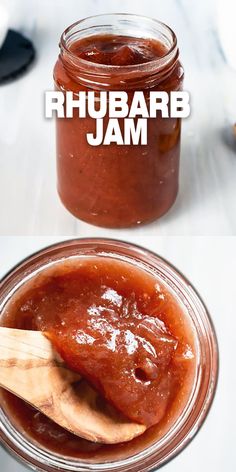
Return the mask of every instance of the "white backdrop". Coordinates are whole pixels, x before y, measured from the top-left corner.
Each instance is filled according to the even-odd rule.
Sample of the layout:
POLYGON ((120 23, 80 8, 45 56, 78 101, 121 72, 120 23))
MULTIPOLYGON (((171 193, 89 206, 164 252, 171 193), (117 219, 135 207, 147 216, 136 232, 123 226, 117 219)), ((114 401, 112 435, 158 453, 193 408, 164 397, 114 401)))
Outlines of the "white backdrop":
MULTIPOLYGON (((236 327, 235 305, 236 254, 236 231, 236 144, 230 131, 236 119, 236 71, 232 69, 220 43, 216 0, 132 0, 32 0, 0 0, 9 7, 11 27, 17 28, 32 39, 37 51, 37 61, 26 75, 13 83, 0 86, 0 277, 22 258, 44 246, 68 237, 104 236, 127 240, 142 245, 157 252, 172 262, 190 279, 202 296, 212 316, 218 335, 220 351, 220 378, 216 397, 211 411, 203 428, 188 448, 162 470, 169 472, 197 472, 201 471, 236 472, 235 431, 236 417, 235 408, 236 376, 234 347, 236 327), (160 220, 144 227, 128 230, 106 230, 90 226, 75 219, 61 206, 56 192, 54 123, 43 118, 43 91, 53 89, 52 71, 58 52, 58 39, 65 27, 77 19, 90 15, 120 11, 150 15, 167 23, 176 31, 186 73, 185 88, 191 92, 192 110, 191 117, 184 122, 182 144, 180 190, 178 199, 172 210, 160 220)), ((0 448, 0 469, 4 472, 22 472, 26 470, 0 448)), ((228 5, 235 0, 218 0, 223 6, 222 12, 229 12, 228 5)))

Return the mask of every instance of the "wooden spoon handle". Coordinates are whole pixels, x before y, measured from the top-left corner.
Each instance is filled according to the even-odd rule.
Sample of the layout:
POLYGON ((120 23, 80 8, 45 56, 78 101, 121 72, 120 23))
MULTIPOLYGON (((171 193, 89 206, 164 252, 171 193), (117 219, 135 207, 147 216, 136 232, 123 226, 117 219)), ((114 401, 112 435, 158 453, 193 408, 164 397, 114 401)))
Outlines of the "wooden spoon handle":
POLYGON ((21 365, 21 361, 37 362, 41 359, 42 363, 46 360, 51 360, 55 358, 55 354, 53 351, 51 344, 41 332, 15 329, 11 328, 0 327, 0 366, 6 368, 8 364, 12 366, 17 364, 21 365))
POLYGON ((62 361, 53 348, 49 340, 40 332, 0 327, 0 386, 14 393, 37 407, 52 397, 52 389, 60 391, 64 383, 71 381, 78 380, 78 375, 72 372, 64 366, 62 361), (53 385, 52 378, 58 380, 53 385))

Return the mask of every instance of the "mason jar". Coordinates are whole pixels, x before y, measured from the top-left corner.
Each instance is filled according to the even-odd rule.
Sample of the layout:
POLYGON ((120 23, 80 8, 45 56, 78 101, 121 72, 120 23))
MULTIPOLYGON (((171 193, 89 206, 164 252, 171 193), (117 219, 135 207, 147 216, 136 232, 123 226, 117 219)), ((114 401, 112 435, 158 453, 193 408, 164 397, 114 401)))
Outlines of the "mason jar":
MULTIPOLYGON (((60 445, 57 451, 50 450, 50 441, 42 438, 42 431, 37 430, 38 437, 30 435, 30 421, 38 421, 34 411, 31 412, 29 405, 22 403, 14 404, 14 398, 8 398, 0 390, 0 437, 3 444, 12 453, 33 469, 50 472, 64 472, 68 471, 81 472, 117 471, 122 472, 148 472, 154 470, 171 459, 187 445, 200 428, 207 415, 214 396, 217 381, 218 365, 218 357, 217 342, 214 328, 206 308, 199 296, 189 281, 168 262, 157 255, 139 246, 115 240, 103 239, 78 239, 59 243, 41 250, 21 262, 2 279, 0 290, 0 324, 7 326, 7 320, 4 316, 7 306, 25 285, 37 275, 61 262, 80 261, 85 258, 110 258, 128 263, 151 274, 170 291, 176 302, 182 306, 186 317, 191 325, 195 344, 195 372, 190 385, 189 392, 184 405, 175 411, 171 420, 166 422, 165 426, 152 428, 138 438, 114 448, 98 448, 91 443, 84 440, 82 450, 76 452, 76 457, 72 457, 60 451, 60 445), (24 407, 26 416, 29 420, 28 428, 22 426, 20 418, 24 413, 24 407)), ((25 314, 19 311, 19 317, 25 314)), ((62 451, 66 445, 62 444, 62 451)))
MULTIPOLYGON (((114 228, 134 226, 152 221, 164 215, 174 203, 178 192, 181 122, 181 118, 162 117, 161 112, 154 118, 147 118, 147 144, 118 144, 113 142, 109 145, 101 144, 95 147, 87 143, 86 134, 96 132, 95 119, 87 115, 84 119, 78 117, 78 109, 75 109, 71 118, 56 118, 57 156, 57 185, 60 198, 65 207, 77 218, 98 226, 114 228)), ((91 17, 81 20, 68 27, 61 36, 60 45, 60 53, 54 69, 55 89, 64 93, 68 91, 73 93, 73 98, 77 100, 80 91, 95 91, 95 101, 99 102, 99 91, 127 91, 129 104, 136 91, 142 91, 148 108, 150 91, 159 91, 166 92, 170 98, 170 92, 182 90, 184 71, 179 59, 179 51, 175 34, 168 26, 156 20, 141 16, 128 14, 108 14, 91 17), (133 55, 136 48, 142 50, 155 43, 160 50, 156 57, 143 63, 123 64, 122 51, 117 64, 100 63, 85 59, 83 53, 86 44, 94 45, 89 57, 100 48, 103 54, 107 54, 107 50, 117 39, 127 47, 134 42, 133 55), (82 48, 82 55, 77 53, 78 48, 82 48)), ((120 129, 124 129, 124 118, 119 118, 120 129)), ((109 118, 107 113, 103 120, 106 126, 109 118)), ((127 49, 123 49, 123 54, 127 54, 127 49)))

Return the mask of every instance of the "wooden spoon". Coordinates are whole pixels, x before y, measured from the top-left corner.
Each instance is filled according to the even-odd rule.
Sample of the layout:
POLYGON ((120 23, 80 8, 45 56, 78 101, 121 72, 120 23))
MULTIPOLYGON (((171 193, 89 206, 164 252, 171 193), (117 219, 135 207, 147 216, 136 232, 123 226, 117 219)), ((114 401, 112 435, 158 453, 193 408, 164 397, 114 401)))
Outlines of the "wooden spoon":
POLYGON ((113 444, 131 440, 145 431, 145 426, 131 422, 110 405, 77 374, 66 367, 59 355, 55 352, 50 341, 40 332, 0 327, 0 386, 8 390, 29 403, 64 428, 79 436, 94 442, 113 444))

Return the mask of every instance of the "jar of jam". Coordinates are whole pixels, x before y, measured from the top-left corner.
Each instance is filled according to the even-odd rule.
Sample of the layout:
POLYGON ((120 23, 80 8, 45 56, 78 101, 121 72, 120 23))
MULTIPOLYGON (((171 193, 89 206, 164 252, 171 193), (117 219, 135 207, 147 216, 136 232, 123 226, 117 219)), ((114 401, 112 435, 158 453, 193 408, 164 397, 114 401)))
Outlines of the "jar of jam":
MULTIPOLYGON (((164 215, 174 203, 178 190, 178 183, 180 148, 181 118, 162 117, 160 113, 154 118, 147 118, 147 144, 116 144, 92 146, 87 143, 86 134, 95 132, 95 119, 88 116, 79 119, 77 108, 71 118, 57 118, 56 124, 57 136, 57 160, 58 192, 62 202, 69 211, 78 218, 95 225, 112 228, 129 227, 152 221, 164 215)), ((131 103, 135 91, 143 91, 147 106, 151 90, 168 92, 182 90, 184 72, 180 62, 176 36, 168 26, 156 20, 129 14, 107 14, 84 19, 67 28, 61 37, 59 57, 54 69, 54 78, 56 90, 73 92, 74 99, 78 98, 79 91, 125 91, 128 95, 128 103, 131 103)), ((124 119, 119 117, 120 129, 124 129, 124 119)), ((108 122, 107 114, 104 119, 104 124, 108 122)))
MULTIPOLYGON (((69 334, 77 318, 72 313, 68 316, 68 308, 81 301, 79 313, 89 300, 98 327, 99 323, 98 307, 104 317, 104 310, 109 306, 107 323, 113 306, 117 315, 123 307, 125 311, 125 321, 136 313, 143 327, 148 322, 148 347, 151 353, 156 341, 148 313, 154 317, 158 314, 160 323, 159 327, 168 326, 177 343, 172 350, 172 336, 155 331, 163 347, 158 351, 164 364, 170 354, 171 359, 168 367, 159 379, 161 388, 156 398, 158 406, 167 400, 167 408, 157 424, 151 424, 143 434, 129 441, 118 444, 101 444, 83 439, 65 430, 23 401, 5 390, 0 390, 0 439, 6 447, 29 466, 40 471, 55 472, 75 471, 148 472, 164 464, 184 448, 194 436, 205 419, 214 396, 217 379, 218 365, 217 343, 214 328, 204 305, 193 287, 174 267, 157 255, 132 244, 106 239, 79 239, 59 243, 44 249, 24 260, 2 279, 0 290, 0 325, 10 328, 35 330, 54 329, 58 322, 58 316, 64 306, 67 319, 63 323, 69 334), (168 389, 163 382, 166 374, 168 379, 168 389), (150 299, 150 293, 155 297, 150 299)), ((118 384, 120 364, 112 361, 117 358, 114 349, 114 336, 110 352, 112 363, 111 369, 117 368, 116 389, 113 393, 119 403, 118 384)), ((139 375, 137 385, 147 388, 148 395, 153 392, 153 386, 139 375)), ((97 356, 98 343, 94 346, 97 364, 103 357, 97 356)), ((122 401, 125 400, 125 388, 122 389, 122 401)), ((94 369, 93 374, 97 375, 102 369, 94 369)), ((71 344, 66 343, 69 350, 74 342, 71 337, 71 344)), ((129 337, 127 346, 133 348, 135 344, 131 346, 129 337)), ((90 349, 91 363, 94 351, 90 349)), ((129 396, 133 393, 128 389, 129 396)), ((129 386, 131 380, 128 375, 129 386)))

